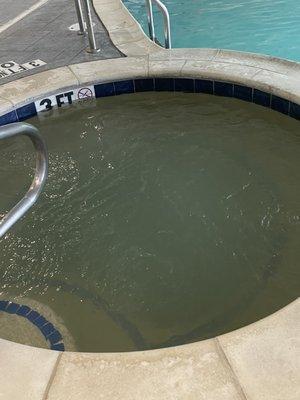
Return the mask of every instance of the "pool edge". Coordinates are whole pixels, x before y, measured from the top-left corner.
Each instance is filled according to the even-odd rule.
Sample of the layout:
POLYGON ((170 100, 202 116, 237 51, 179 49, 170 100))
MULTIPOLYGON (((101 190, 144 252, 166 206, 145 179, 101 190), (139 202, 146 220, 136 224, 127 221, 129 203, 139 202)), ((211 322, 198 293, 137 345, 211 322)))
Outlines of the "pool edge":
POLYGON ((5 394, 7 399, 92 400, 100 398, 111 399, 137 400, 142 398, 149 399, 191 399, 228 400, 243 399, 260 400, 264 398, 270 400, 295 400, 299 398, 299 366, 300 346, 299 329, 300 297, 287 306, 273 314, 248 326, 212 339, 164 349, 119 353, 77 353, 67 352, 63 353, 30 347, 0 339, 0 349, 1 359, 5 366, 5 374, 1 374, 1 391, 5 394))

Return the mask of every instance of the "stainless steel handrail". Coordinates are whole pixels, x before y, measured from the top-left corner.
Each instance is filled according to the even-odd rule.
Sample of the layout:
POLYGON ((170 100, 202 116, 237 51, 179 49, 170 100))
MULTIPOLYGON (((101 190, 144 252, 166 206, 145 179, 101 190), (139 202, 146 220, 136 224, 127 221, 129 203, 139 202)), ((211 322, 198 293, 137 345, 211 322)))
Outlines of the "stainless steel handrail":
POLYGON ((93 25, 91 13, 91 7, 90 0, 75 0, 75 4, 77 15, 79 26, 79 34, 85 34, 86 31, 88 35, 89 47, 85 50, 90 53, 98 53, 101 49, 97 47, 93 25))
POLYGON ((149 31, 149 35, 151 39, 151 40, 156 41, 153 12, 153 5, 152 3, 154 2, 160 10, 162 12, 164 20, 164 32, 165 44, 165 48, 170 49, 171 47, 171 37, 170 18, 168 10, 166 6, 159 0, 146 0, 147 12, 148 23, 149 31))
POLYGON ((79 26, 79 30, 78 34, 83 35, 85 34, 85 25, 83 17, 82 8, 81 0, 73 0, 75 1, 75 5, 78 21, 79 26))
POLYGON ((37 200, 43 188, 47 178, 48 168, 48 155, 47 148, 43 139, 39 133, 38 129, 31 125, 26 123, 14 123, 0 127, 0 140, 12 137, 23 135, 27 136, 31 139, 36 151, 36 161, 35 176, 29 189, 25 195, 0 221, 0 238, 30 209, 37 200))

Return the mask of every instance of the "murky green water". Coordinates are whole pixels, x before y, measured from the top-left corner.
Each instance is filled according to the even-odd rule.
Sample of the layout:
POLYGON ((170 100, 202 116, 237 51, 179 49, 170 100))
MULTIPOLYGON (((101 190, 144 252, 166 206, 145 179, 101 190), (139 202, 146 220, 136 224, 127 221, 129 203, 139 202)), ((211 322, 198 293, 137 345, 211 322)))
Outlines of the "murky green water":
MULTIPOLYGON (((0 297, 12 300, 21 296, 49 305, 62 320, 73 337, 78 351, 112 351, 144 349, 181 344, 213 336, 250 323, 280 308, 300 295, 299 259, 300 204, 299 200, 300 146, 299 122, 264 108, 235 100, 203 95, 185 94, 149 93, 102 99, 85 107, 75 107, 55 112, 56 117, 29 120, 44 133, 50 153, 49 180, 39 202, 0 242, 0 297)), ((30 143, 23 139, 0 142, 0 181, 1 187, 0 210, 7 210, 28 186, 34 160, 30 143)))

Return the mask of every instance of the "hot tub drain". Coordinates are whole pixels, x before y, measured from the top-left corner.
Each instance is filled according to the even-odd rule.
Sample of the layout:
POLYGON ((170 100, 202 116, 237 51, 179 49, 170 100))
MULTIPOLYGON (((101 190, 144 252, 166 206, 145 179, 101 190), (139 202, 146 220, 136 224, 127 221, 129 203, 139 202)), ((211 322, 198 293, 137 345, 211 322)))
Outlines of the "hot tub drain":
POLYGON ((51 350, 64 351, 65 349, 62 336, 55 326, 39 313, 31 308, 25 305, 21 305, 16 303, 4 300, 0 300, 0 311, 8 313, 17 315, 26 319, 31 323, 36 326, 45 338, 50 347, 51 350))

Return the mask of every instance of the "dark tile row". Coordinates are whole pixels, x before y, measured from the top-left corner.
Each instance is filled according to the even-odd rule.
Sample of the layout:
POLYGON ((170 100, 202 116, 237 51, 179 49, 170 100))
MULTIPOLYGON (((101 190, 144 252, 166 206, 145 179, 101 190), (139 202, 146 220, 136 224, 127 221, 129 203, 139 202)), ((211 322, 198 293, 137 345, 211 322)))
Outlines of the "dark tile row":
POLYGON ((0 303, 0 311, 6 312, 10 314, 18 315, 25 318, 33 324, 38 328, 45 338, 50 344, 50 349, 54 350, 63 351, 65 350, 64 344, 62 342, 63 339, 59 331, 55 328, 53 324, 36 311, 25 305, 21 305, 13 302, 2 300, 0 303))
MULTIPOLYGON (((155 91, 160 92, 164 91, 173 92, 203 93, 208 94, 227 97, 231 97, 250 102, 266 107, 300 120, 300 105, 289 101, 283 98, 255 89, 245 86, 224 82, 200 79, 178 78, 147 78, 140 79, 120 81, 94 85, 96 98, 126 94, 137 92, 142 92, 155 91)), ((37 114, 34 103, 30 103, 6 114, 0 117, 0 126, 10 123, 25 120, 37 114)))

